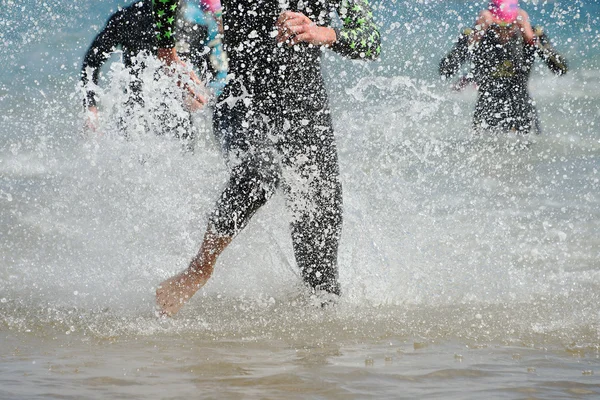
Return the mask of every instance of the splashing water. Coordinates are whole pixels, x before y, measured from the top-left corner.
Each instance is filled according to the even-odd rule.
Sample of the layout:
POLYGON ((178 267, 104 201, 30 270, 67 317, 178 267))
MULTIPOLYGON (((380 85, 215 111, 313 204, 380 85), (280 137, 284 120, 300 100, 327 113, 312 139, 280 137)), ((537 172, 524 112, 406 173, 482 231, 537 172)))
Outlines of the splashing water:
MULTIPOLYGON (((83 135, 82 89, 77 86, 80 57, 115 2, 45 5, 9 2, 0 40, 10 45, 0 53, 7 66, 0 74, 0 261, 0 332, 8 337, 5 347, 23 345, 31 333, 43 343, 53 338, 76 352, 83 346, 67 340, 113 340, 141 355, 145 346, 131 343, 141 338, 164 349, 173 337, 184 337, 200 347, 219 341, 213 351, 228 354, 224 341, 243 354, 243 343, 252 343, 249 358, 269 351, 282 355, 293 347, 309 365, 351 362, 371 354, 397 360, 400 354, 446 342, 445 351, 498 344, 509 354, 513 345, 530 360, 539 356, 522 349, 548 348, 574 355, 597 354, 600 337, 600 200, 599 67, 597 4, 523 2, 533 19, 552 27, 554 45, 566 55, 572 69, 566 77, 554 78, 541 68, 535 69, 530 87, 544 125, 544 135, 514 136, 506 135, 474 136, 470 130, 475 91, 452 92, 436 76, 437 63, 450 47, 461 26, 468 26, 478 10, 462 2, 376 2, 385 40, 382 61, 367 66, 326 55, 324 65, 331 98, 344 193, 344 223, 339 259, 343 297, 332 310, 313 307, 303 291, 290 244, 284 200, 278 196, 264 206, 218 261, 213 278, 172 321, 154 317, 154 291, 159 281, 183 269, 198 247, 211 210, 228 176, 217 141, 212 137, 210 109, 194 114, 194 152, 187 151, 180 140, 154 131, 159 124, 155 110, 165 105, 177 118, 187 116, 170 76, 154 79, 160 66, 151 58, 143 59, 144 105, 132 116, 122 111, 130 76, 118 61, 106 69, 98 91, 102 109, 99 134, 83 135), (395 348, 393 358, 382 342, 395 348)), ((413 363, 441 371, 443 366, 426 357, 413 363)), ((600 373, 592 355, 583 376, 600 373)), ((416 398, 431 391, 407 384, 416 398)), ((593 394, 600 391, 597 384, 588 388, 593 394)), ((500 377, 489 378, 502 387, 500 377)), ((169 347, 169 355, 181 354, 169 347)))

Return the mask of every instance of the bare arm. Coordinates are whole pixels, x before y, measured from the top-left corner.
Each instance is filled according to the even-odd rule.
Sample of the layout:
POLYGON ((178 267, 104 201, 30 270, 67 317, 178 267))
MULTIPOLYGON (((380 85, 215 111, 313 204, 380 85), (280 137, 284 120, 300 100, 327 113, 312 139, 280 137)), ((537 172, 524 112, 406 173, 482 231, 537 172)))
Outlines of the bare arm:
POLYGON ((535 35, 532 28, 528 14, 523 10, 519 8, 519 11, 516 22, 522 33, 524 38, 525 42, 529 44, 533 44, 535 40, 535 35))
POLYGON ((469 40, 469 45, 473 45, 480 42, 483 37, 484 37, 486 32, 490 25, 494 22, 494 18, 492 14, 489 10, 482 10, 476 20, 474 29, 471 33, 469 40))
MULTIPOLYGON (((157 52, 157 57, 169 66, 184 65, 183 61, 178 56, 175 47, 175 43, 174 30, 176 19, 178 4, 178 0, 167 0, 163 1, 157 1, 153 3, 153 18, 157 30, 156 34, 158 40, 159 48, 157 52)), ((188 102, 188 107, 193 110, 201 108, 208 101, 187 83, 183 85, 189 95, 188 102)), ((195 84, 202 85, 201 82, 193 71, 189 71, 189 77, 195 84)))

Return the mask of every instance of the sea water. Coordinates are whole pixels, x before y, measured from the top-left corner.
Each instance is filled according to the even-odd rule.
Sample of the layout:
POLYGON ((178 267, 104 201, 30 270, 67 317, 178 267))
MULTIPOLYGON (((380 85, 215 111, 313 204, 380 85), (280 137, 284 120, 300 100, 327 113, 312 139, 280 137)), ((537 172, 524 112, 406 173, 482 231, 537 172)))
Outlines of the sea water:
MULTIPOLYGON (((154 292, 159 282, 184 268, 199 246, 209 213, 227 178, 227 170, 211 131, 209 109, 195 115, 197 134, 194 153, 182 151, 181 142, 152 133, 152 102, 165 87, 148 77, 147 107, 127 121, 129 137, 121 135, 123 93, 128 77, 117 53, 105 67, 100 90, 100 127, 94 134, 84 130, 83 91, 78 85, 82 57, 94 36, 123 1, 38 2, 4 0, 0 15, 0 398, 407 398, 477 399, 482 398, 592 398, 600 396, 600 5, 594 1, 521 1, 535 24, 543 25, 557 50, 569 60, 570 72, 555 78, 538 59, 530 84, 543 127, 542 135, 473 135, 470 127, 476 92, 472 87, 456 94, 437 75, 437 66, 463 27, 470 26, 484 2, 440 1, 373 1, 383 40, 381 60, 373 63, 352 62, 326 52, 323 67, 330 94, 344 189, 344 228, 338 257, 343 296, 335 307, 318 309, 304 293, 292 251, 283 199, 275 195, 220 257, 213 278, 173 320, 155 317, 154 292)), ((176 114, 181 104, 168 102, 176 114)))

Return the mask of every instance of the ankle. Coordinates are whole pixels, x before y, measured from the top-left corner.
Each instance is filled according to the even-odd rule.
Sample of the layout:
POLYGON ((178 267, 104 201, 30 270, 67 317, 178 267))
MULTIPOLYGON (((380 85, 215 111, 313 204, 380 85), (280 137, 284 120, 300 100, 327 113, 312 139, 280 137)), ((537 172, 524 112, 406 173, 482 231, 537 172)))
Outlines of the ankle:
POLYGON ((209 265, 208 267, 202 262, 198 258, 194 258, 190 263, 186 272, 193 278, 198 279, 205 280, 209 278, 212 272, 212 269, 209 265))

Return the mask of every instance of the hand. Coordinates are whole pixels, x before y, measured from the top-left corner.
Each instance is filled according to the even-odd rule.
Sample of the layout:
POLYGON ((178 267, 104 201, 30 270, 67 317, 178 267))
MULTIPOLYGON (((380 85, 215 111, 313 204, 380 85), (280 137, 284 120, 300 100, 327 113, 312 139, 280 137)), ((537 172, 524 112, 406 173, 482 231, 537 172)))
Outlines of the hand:
MULTIPOLYGON (((177 84, 182 87, 182 81, 186 80, 194 85, 187 83, 183 83, 183 88, 188 92, 184 102, 190 111, 196 111, 202 108, 207 103, 207 99, 202 95, 199 92, 194 86, 204 87, 202 83, 192 69, 184 73, 186 77, 180 75, 177 84)), ((157 57, 167 65, 174 67, 186 67, 185 63, 178 57, 175 48, 160 48, 158 50, 157 57)))
POLYGON ((192 88, 191 86, 186 84, 184 86, 187 92, 184 96, 184 105, 186 109, 190 112, 195 112, 201 110, 207 102, 206 98, 202 95, 199 92, 196 88, 192 88))
POLYGON ((336 42, 337 39, 335 31, 331 28, 318 26, 309 19, 308 17, 301 13, 289 11, 284 11, 279 17, 276 23, 278 31, 277 36, 277 42, 293 45, 303 42, 319 46, 324 45, 329 46, 336 42))
MULTIPOLYGON (((207 102, 207 98, 200 93, 205 87, 204 85, 197 76, 194 71, 190 70, 186 72, 188 83, 184 83, 183 86, 187 93, 184 99, 184 103, 189 112, 193 112, 198 111, 204 107, 207 102)), ((182 81, 181 78, 178 82, 178 85, 181 86, 182 81)))
POLYGON ((98 131, 99 124, 98 117, 98 110, 96 106, 90 106, 87 110, 84 125, 85 130, 88 131, 95 133, 98 131))

